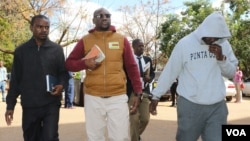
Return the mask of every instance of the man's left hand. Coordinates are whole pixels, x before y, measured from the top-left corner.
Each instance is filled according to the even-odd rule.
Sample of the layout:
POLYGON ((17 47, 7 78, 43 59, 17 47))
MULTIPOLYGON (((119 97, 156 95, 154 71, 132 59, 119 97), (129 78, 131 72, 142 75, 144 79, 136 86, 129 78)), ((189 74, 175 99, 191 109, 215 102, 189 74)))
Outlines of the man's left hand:
POLYGON ((57 96, 62 94, 63 89, 63 85, 55 85, 52 92, 51 93, 52 95, 57 96))
POLYGON ((154 100, 152 99, 150 104, 149 107, 149 112, 153 115, 157 115, 157 109, 158 101, 160 100, 154 100))

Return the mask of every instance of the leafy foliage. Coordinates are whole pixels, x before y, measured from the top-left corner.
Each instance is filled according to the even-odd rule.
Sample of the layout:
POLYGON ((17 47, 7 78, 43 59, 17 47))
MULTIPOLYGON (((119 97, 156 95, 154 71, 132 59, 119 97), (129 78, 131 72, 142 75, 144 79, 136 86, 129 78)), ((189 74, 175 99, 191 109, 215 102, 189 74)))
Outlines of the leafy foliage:
POLYGON ((197 0, 193 2, 187 2, 183 3, 188 7, 185 11, 181 12, 181 16, 171 15, 166 15, 166 20, 161 26, 160 34, 158 36, 161 41, 161 51, 168 56, 170 55, 176 43, 183 37, 196 29, 199 25, 205 18, 208 15, 212 12, 216 10, 220 10, 220 11, 224 12, 225 17, 227 20, 232 36, 233 37, 229 40, 231 44, 235 54, 239 61, 239 65, 243 72, 245 77, 248 77, 250 74, 250 68, 249 64, 250 60, 249 53, 250 55, 250 46, 249 48, 250 40, 250 28, 249 30, 250 22, 250 17, 249 19, 250 10, 249 12, 250 5, 248 0, 226 0, 230 5, 229 7, 231 11, 225 13, 222 8, 224 8, 223 6, 219 9, 214 9, 209 1, 203 0, 197 0))
POLYGON ((4 60, 5 64, 6 68, 7 66, 8 71, 10 71, 13 58, 13 53, 15 48, 22 43, 30 38, 32 35, 29 28, 29 23, 31 19, 31 15, 32 16, 39 14, 51 14, 55 9, 63 0, 58 1, 50 0, 34 0, 30 1, 16 0, 1 0, 0 3, 0 54, 1 60, 4 60))
POLYGON ((194 2, 187 2, 183 3, 187 6, 186 10, 181 12, 181 16, 174 14, 172 14, 166 15, 166 20, 161 26, 160 33, 158 37, 161 41, 161 45, 160 50, 169 57, 176 43, 182 38, 191 32, 194 31, 205 18, 207 16, 214 11, 211 4, 208 1, 204 0, 197 0, 194 2))
POLYGON ((8 71, 10 71, 11 66, 13 58, 13 52, 17 45, 18 45, 25 41, 30 36, 30 32, 28 27, 27 24, 28 24, 21 16, 17 11, 17 7, 13 7, 9 6, 12 4, 8 1, 1 1, 0 4, 0 9, 1 7, 0 14, 0 59, 4 61, 8 71))
POLYGON ((238 58, 239 62, 240 69, 243 71, 244 77, 249 77, 250 73, 250 68, 249 64, 250 60, 249 53, 250 55, 250 49, 249 45, 250 37, 250 31, 249 27, 250 25, 249 12, 250 4, 248 0, 228 0, 229 4, 230 4, 229 9, 230 7, 231 13, 229 14, 230 18, 230 22, 229 24, 231 31, 232 35, 232 39, 230 41, 236 56, 238 58))

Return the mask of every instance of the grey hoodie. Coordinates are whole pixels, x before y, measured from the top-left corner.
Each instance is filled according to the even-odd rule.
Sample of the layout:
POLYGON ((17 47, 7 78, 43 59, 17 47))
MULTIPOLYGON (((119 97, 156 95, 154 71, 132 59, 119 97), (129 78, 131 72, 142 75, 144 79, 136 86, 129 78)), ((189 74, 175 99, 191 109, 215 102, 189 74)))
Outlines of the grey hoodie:
POLYGON ((159 78, 157 87, 152 91, 154 98, 159 97, 165 93, 177 77, 179 81, 177 89, 177 93, 187 99, 195 103, 199 104, 208 105, 216 103, 223 100, 225 98, 226 92, 224 81, 222 77, 232 78, 234 75, 238 61, 227 39, 232 36, 230 33, 223 16, 219 12, 215 12, 206 17, 206 18, 196 30, 183 38, 178 42, 173 51, 164 69, 159 78), (202 37, 217 37, 222 38, 215 43, 219 44, 222 48, 222 53, 228 58, 223 61, 218 61, 213 53, 208 52, 208 46, 202 41, 202 37))

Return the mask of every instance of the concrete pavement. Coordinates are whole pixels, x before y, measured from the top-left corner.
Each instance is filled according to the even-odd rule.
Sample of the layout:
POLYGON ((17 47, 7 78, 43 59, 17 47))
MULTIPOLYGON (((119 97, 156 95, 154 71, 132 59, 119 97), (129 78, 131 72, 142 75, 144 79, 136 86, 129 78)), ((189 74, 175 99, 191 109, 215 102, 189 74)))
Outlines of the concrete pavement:
MULTIPOLYGON (((176 112, 176 107, 169 107, 171 104, 170 100, 166 102, 160 102, 158 108, 158 116, 152 116, 149 124, 146 130, 142 136, 142 141, 175 141, 175 136, 177 127, 176 118, 177 117, 176 112)), ((86 141, 85 124, 84 114, 83 107, 76 107, 73 109, 69 109, 61 108, 60 117, 60 125, 59 129, 60 141, 86 141)), ((6 105, 4 102, 0 102, 0 141, 23 141, 22 137, 21 120, 21 108, 20 103, 17 103, 15 110, 13 122, 11 126, 7 126, 5 122, 4 116, 6 105)), ((229 109, 228 124, 250 124, 250 97, 243 97, 243 102, 238 104, 233 102, 235 99, 227 103, 229 109)))

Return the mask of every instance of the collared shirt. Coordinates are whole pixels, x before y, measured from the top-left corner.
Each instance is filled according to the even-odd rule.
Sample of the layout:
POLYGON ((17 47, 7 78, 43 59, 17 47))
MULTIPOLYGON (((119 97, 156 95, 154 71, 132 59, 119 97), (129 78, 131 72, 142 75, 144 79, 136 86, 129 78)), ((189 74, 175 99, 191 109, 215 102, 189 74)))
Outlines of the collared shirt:
MULTIPOLYGON (((145 68, 146 64, 144 58, 143 60, 143 55, 140 56, 134 55, 136 62, 137 63, 139 72, 140 72, 139 67, 139 60, 137 59, 140 59, 142 66, 142 68, 145 68)), ((142 83, 142 89, 144 89, 144 84, 143 77, 140 77, 140 79, 142 83)))

